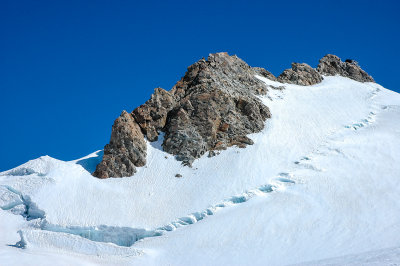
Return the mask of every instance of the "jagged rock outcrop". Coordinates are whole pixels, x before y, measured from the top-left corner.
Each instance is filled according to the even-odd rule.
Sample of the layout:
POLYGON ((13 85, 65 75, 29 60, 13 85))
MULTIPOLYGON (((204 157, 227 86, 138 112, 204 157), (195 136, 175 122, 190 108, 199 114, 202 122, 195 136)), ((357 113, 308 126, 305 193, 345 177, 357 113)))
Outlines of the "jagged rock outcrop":
POLYGON ((253 97, 245 96, 241 96, 233 97, 229 94, 217 88, 214 88, 210 91, 201 91, 188 95, 176 109, 170 114, 168 122, 165 128, 166 133, 163 145, 164 150, 172 154, 177 155, 177 159, 183 161, 187 164, 191 164, 194 159, 198 158, 207 151, 225 149, 230 146, 235 145, 242 147, 254 143, 245 135, 255 132, 259 132, 264 126, 264 120, 270 116, 269 109, 253 97))
POLYGON ((136 167, 144 166, 146 162, 146 142, 139 126, 131 115, 124 110, 121 115, 115 121, 112 128, 110 143, 104 147, 104 153, 102 161, 97 166, 96 171, 92 174, 99 178, 131 176, 136 172, 136 167))
POLYGON ((189 165, 207 151, 225 149, 233 145, 244 147, 253 142, 245 136, 251 133, 258 132, 263 128, 265 119, 270 117, 269 109, 260 102, 254 95, 263 94, 268 90, 265 84, 256 79, 254 70, 236 56, 230 56, 226 53, 210 54, 207 61, 203 59, 189 67, 185 75, 174 87, 171 91, 177 99, 177 106, 169 113, 167 123, 164 129, 165 135, 163 146, 164 150, 175 155, 177 159, 189 165))
POLYGON ((175 98, 171 93, 161 88, 156 88, 150 99, 144 104, 135 109, 132 114, 138 124, 149 141, 156 141, 158 138, 158 132, 163 129, 166 123, 167 117, 168 112, 176 105, 175 98))
POLYGON ((220 150, 235 145, 241 148, 254 143, 246 135, 261 131, 264 127, 264 121, 271 116, 269 109, 255 96, 266 94, 267 86, 255 77, 257 73, 275 80, 275 77, 266 70, 252 68, 236 56, 230 56, 226 53, 218 53, 210 54, 207 60, 203 59, 188 67, 186 74, 169 92, 157 87, 150 99, 144 104, 135 109, 131 114, 125 112, 114 122, 110 143, 105 146, 103 161, 98 165, 94 175, 101 178, 128 176, 135 173, 135 167, 144 165, 146 160, 146 147, 144 136, 150 141, 156 141, 161 132, 165 133, 163 144, 163 150, 176 156, 177 159, 188 165, 208 151, 220 150))
POLYGON ((252 68, 256 73, 257 74, 261 76, 269 79, 273 81, 277 81, 277 78, 271 73, 263 68, 259 67, 254 67, 252 68))
POLYGON ((319 64, 317 70, 320 74, 330 76, 339 75, 350 78, 357 81, 362 82, 375 82, 374 79, 363 70, 360 67, 356 61, 348 59, 343 63, 340 58, 335 55, 328 54, 321 59, 320 58, 319 64))
POLYGON ((258 75, 276 81, 306 86, 316 84, 323 80, 322 75, 340 75, 364 82, 373 80, 366 72, 361 69, 355 61, 351 60, 342 61, 337 56, 327 55, 320 60, 317 70, 304 63, 292 63, 292 68, 286 70, 277 78, 265 69, 256 67, 252 68, 236 56, 230 56, 226 53, 210 54, 207 60, 202 59, 190 66, 185 74, 169 92, 161 88, 156 88, 150 99, 144 104, 135 109, 131 114, 124 111, 113 125, 110 143, 105 146, 103 160, 97 167, 93 175, 101 178, 131 176, 136 172, 136 167, 144 166, 146 162, 146 139, 151 142, 157 140, 161 132, 165 133, 162 145, 164 151, 174 155, 177 159, 190 166, 195 159, 208 152, 210 157, 217 155, 218 151, 234 145, 243 148, 254 143, 247 135, 261 131, 264 127, 265 120, 271 116, 269 109, 261 102, 257 96, 266 94, 269 88, 283 90, 283 86, 268 86, 254 76, 258 75))
POLYGON ((277 80, 280 82, 284 83, 288 83, 305 86, 320 83, 323 79, 323 78, 317 71, 307 64, 303 63, 292 63, 291 67, 293 68, 284 70, 282 74, 278 76, 277 80))

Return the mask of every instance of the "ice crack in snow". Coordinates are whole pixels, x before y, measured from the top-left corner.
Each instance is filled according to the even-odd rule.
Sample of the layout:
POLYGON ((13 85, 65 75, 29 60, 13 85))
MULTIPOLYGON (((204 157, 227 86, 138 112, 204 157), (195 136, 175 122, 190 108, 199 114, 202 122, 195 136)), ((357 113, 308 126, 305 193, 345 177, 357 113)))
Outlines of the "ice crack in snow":
POLYGON ((19 196, 19 201, 14 202, 1 207, 4 210, 9 210, 17 206, 22 205, 24 206, 24 212, 20 214, 28 221, 36 219, 44 219, 45 217, 45 213, 44 211, 39 209, 36 203, 32 202, 31 198, 27 195, 24 195, 20 192, 9 186, 2 186, 4 187, 11 192, 19 196))
MULTIPOLYGON (((233 196, 200 212, 195 212, 171 222, 168 225, 160 227, 154 230, 148 230, 139 228, 121 227, 103 225, 87 227, 73 226, 66 227, 49 223, 45 217, 45 212, 39 209, 29 196, 24 195, 20 192, 9 186, 5 186, 9 191, 18 195, 21 202, 10 203, 6 206, 0 207, 4 210, 10 210, 14 207, 23 204, 25 208, 24 212, 19 214, 29 221, 34 220, 36 221, 30 225, 34 229, 75 235, 97 242, 113 243, 119 246, 129 247, 138 241, 146 238, 160 236, 167 232, 176 230, 178 228, 196 223, 211 215, 213 215, 221 209, 243 203, 256 196, 263 195, 285 187, 285 186, 296 183, 288 178, 292 176, 287 173, 281 173, 269 184, 263 185, 251 190, 249 190, 239 195, 233 196)), ((14 245, 9 245, 20 248, 25 248, 27 244, 24 238, 22 231, 18 231, 22 239, 14 245)))
POLYGON ((202 220, 208 216, 213 215, 221 209, 227 207, 232 206, 246 202, 255 196, 259 196, 267 194, 277 190, 282 189, 288 185, 296 183, 287 177, 291 177, 291 175, 287 173, 280 173, 271 183, 263 185, 251 190, 249 190, 243 193, 229 198, 208 208, 205 210, 200 212, 196 212, 184 217, 178 219, 165 226, 158 228, 157 231, 171 231, 175 230, 180 227, 190 225, 202 220))

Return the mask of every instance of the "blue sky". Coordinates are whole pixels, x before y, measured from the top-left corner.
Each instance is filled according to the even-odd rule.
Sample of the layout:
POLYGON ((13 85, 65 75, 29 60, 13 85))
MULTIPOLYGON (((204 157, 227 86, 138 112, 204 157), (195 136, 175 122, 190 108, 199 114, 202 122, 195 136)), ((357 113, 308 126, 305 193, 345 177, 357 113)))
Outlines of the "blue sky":
POLYGON ((305 62, 315 67, 321 57, 328 53, 333 53, 344 59, 349 58, 354 59, 383 86, 399 92, 400 77, 398 73, 400 38, 400 4, 396 1, 199 1, 46 1, 1 0, 0 5, 0 126, 0 171, 11 168, 42 155, 49 155, 58 159, 69 160, 75 159, 102 148, 109 140, 112 122, 124 109, 130 111, 147 100, 155 87, 162 87, 168 90, 183 76, 189 65, 213 52, 226 51, 230 54, 236 54, 252 66, 260 66, 278 75, 293 62, 305 62))

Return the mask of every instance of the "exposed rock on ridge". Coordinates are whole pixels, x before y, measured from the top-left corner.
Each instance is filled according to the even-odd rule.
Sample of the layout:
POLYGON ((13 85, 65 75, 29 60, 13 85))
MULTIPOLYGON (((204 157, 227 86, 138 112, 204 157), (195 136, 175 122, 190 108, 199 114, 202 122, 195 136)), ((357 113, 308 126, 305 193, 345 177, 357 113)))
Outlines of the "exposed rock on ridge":
MULTIPOLYGON (((156 141, 160 133, 164 131, 163 150, 174 155, 186 165, 191 165, 195 159, 201 156, 209 150, 209 157, 217 155, 218 151, 234 145, 242 148, 254 143, 246 135, 261 131, 264 127, 265 120, 271 116, 270 110, 256 97, 267 93, 268 87, 254 76, 258 75, 276 81, 306 86, 316 84, 323 80, 322 75, 341 75, 362 82, 373 81, 372 77, 362 70, 354 60, 341 61, 337 56, 327 55, 321 59, 316 70, 304 63, 293 63, 291 69, 287 69, 277 78, 265 69, 256 67, 252 68, 236 56, 230 56, 226 53, 209 54, 208 60, 202 59, 188 67, 186 74, 169 92, 161 88, 156 88, 150 99, 144 104, 138 107, 130 114, 124 111, 115 121, 112 130, 110 143, 105 146, 103 160, 97 167, 93 175, 100 178, 131 176, 136 172, 136 168, 146 164, 146 137, 148 141, 156 141)), ((270 88, 281 89, 285 87, 274 87, 270 84, 270 88)))
POLYGON ((230 56, 226 53, 210 54, 207 60, 201 60, 189 67, 184 77, 175 85, 171 91, 177 99, 177 104, 168 116, 168 120, 164 130, 166 134, 163 145, 164 150, 172 154, 177 155, 177 159, 189 165, 207 151, 225 149, 230 146, 235 145, 242 147, 254 143, 246 135, 251 133, 258 132, 263 128, 265 119, 270 117, 269 109, 260 102, 254 95, 259 94, 265 94, 267 90, 266 85, 254 77, 255 71, 239 58, 235 56, 230 56))
POLYGON ((274 81, 277 81, 277 78, 271 73, 263 68, 259 67, 254 67, 252 68, 256 73, 256 74, 274 81))
POLYGON ((104 147, 104 153, 102 161, 97 166, 96 170, 93 175, 100 178, 117 177, 130 176, 136 172, 136 167, 144 166, 146 162, 146 142, 139 126, 131 115, 124 110, 121 115, 116 119, 112 128, 110 143, 104 147))
POLYGON ((363 70, 360 67, 357 62, 353 60, 349 60, 349 59, 344 62, 342 62, 340 58, 335 55, 328 54, 321 59, 320 58, 319 64, 317 70, 320 74, 330 76, 339 75, 353 79, 360 82, 375 82, 374 79, 363 70))
POLYGON ((277 80, 280 82, 284 83, 288 83, 306 86, 315 84, 320 83, 323 79, 322 77, 317 71, 307 64, 303 63, 292 63, 292 67, 293 68, 284 70, 282 74, 278 76, 277 80))
MULTIPOLYGON (((340 58, 334 55, 329 54, 320 59, 319 64, 316 70, 311 67, 307 64, 303 63, 292 63, 292 68, 284 70, 282 74, 278 76, 277 81, 284 83, 288 83, 305 86, 320 83, 323 79, 322 75, 330 76, 339 75, 353 79, 360 82, 374 82, 374 79, 363 70, 360 67, 356 61, 348 59, 343 63, 340 58)), ((267 77, 272 80, 274 80, 270 77, 267 77)))
POLYGON ((189 67, 184 77, 169 92, 157 87, 150 99, 144 104, 135 109, 131 114, 125 112, 114 122, 110 143, 105 146, 103 161, 98 165, 94 175, 101 178, 129 176, 135 173, 135 166, 141 166, 145 165, 146 147, 144 136, 150 141, 156 141, 160 132, 165 132, 163 147, 165 151, 174 155, 186 165, 191 165, 193 161, 208 151, 220 150, 235 145, 242 147, 253 144, 253 141, 245 135, 258 132, 264 128, 264 121, 271 116, 269 110, 255 95, 266 94, 268 88, 265 84, 254 77, 256 74, 266 76, 275 79, 273 75, 267 71, 260 68, 252 68, 236 56, 230 56, 226 53, 218 53, 209 55, 208 60, 202 59, 189 67))
POLYGON ((135 109, 132 114, 142 130, 144 135, 146 136, 149 141, 156 141, 158 138, 158 134, 164 127, 166 123, 168 113, 176 104, 174 95, 167 91, 161 88, 156 88, 150 99, 144 104, 135 109))

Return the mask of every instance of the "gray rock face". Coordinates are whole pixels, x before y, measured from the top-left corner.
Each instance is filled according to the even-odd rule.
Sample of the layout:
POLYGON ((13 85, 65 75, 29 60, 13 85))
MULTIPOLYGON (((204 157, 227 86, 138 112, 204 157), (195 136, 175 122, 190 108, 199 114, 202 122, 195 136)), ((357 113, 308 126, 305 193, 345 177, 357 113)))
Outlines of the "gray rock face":
POLYGON ((124 110, 121 115, 116 119, 112 128, 110 143, 105 146, 103 158, 101 162, 97 165, 96 170, 93 175, 100 178, 131 176, 136 172, 136 167, 144 166, 146 162, 146 142, 139 126, 131 115, 124 110))
POLYGON ((236 56, 230 56, 226 53, 210 54, 207 61, 203 59, 189 67, 184 77, 171 90, 177 100, 177 105, 168 115, 168 119, 164 128, 165 134, 163 146, 164 150, 175 155, 177 159, 189 165, 207 151, 225 149, 233 145, 241 147, 254 143, 246 135, 251 133, 258 132, 263 128, 265 119, 270 117, 269 109, 261 103, 255 95, 266 93, 267 89, 265 85, 254 77, 255 73, 253 69, 236 56))
POLYGON ((335 55, 329 54, 320 59, 319 64, 317 70, 320 74, 330 76, 339 75, 350 78, 357 81, 362 82, 375 82, 374 79, 363 70, 360 67, 357 62, 353 60, 349 60, 349 59, 344 62, 342 62, 340 58, 335 55))
POLYGON ((284 70, 282 74, 278 76, 277 80, 280 82, 284 83, 288 83, 305 86, 320 83, 323 79, 323 78, 317 71, 307 64, 303 63, 292 63, 292 67, 293 68, 284 70))
POLYGON ((214 155, 216 150, 221 150, 234 145, 243 148, 254 143, 246 135, 261 131, 264 127, 264 121, 271 116, 268 107, 264 106, 256 96, 266 94, 267 86, 253 76, 262 73, 267 76, 272 75, 268 71, 252 68, 236 56, 230 56, 226 53, 210 54, 207 60, 203 59, 188 67, 186 74, 169 92, 157 87, 149 100, 129 114, 124 111, 114 123, 110 143, 105 146, 103 161, 98 165, 94 175, 100 178, 131 176, 137 171, 135 167, 142 166, 146 163, 146 149, 145 136, 150 141, 156 141, 160 132, 165 132, 163 147, 165 151, 172 154, 186 165, 191 165, 195 159, 201 156, 209 150, 214 155))
POLYGON ((161 88, 156 88, 150 99, 144 104, 135 109, 132 114, 138 124, 149 141, 156 141, 158 138, 158 132, 163 129, 165 125, 168 113, 176 104, 174 96, 169 92, 161 88))
POLYGON ((259 132, 264 126, 264 120, 270 116, 268 108, 264 106, 257 99, 244 96, 238 97, 234 97, 218 89, 214 89, 209 92, 200 92, 189 95, 184 100, 183 104, 175 109, 169 116, 168 122, 165 128, 166 133, 163 145, 164 150, 172 154, 177 155, 177 159, 189 165, 207 151, 225 149, 230 146, 235 145, 242 147, 254 143, 245 135, 255 132, 259 132))

